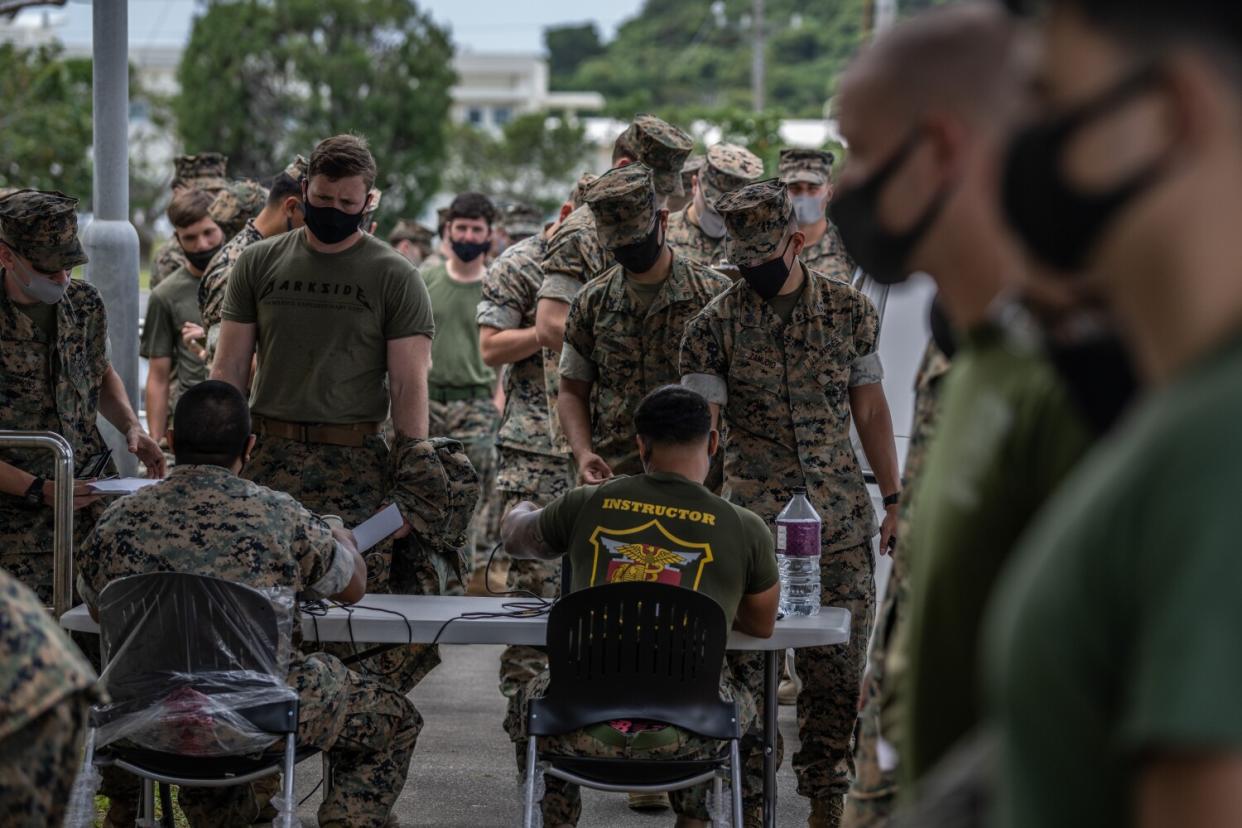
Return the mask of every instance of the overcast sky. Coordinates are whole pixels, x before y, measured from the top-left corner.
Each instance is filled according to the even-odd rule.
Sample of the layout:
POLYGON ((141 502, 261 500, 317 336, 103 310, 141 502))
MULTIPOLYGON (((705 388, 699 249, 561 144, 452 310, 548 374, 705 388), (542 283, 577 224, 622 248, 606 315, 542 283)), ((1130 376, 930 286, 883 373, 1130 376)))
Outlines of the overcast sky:
MULTIPOLYGON (((478 51, 542 52, 542 31, 547 25, 595 20, 605 38, 610 37, 618 23, 637 13, 643 0, 420 0, 419 6, 430 11, 437 21, 450 27, 453 39, 459 49, 478 51)), ((193 15, 201 7, 193 0, 129 0, 129 21, 130 41, 133 46, 183 44, 187 40, 193 15)), ((88 44, 91 40, 91 5, 83 0, 70 0, 63 8, 50 8, 47 13, 64 16, 65 24, 59 28, 65 43, 88 44)), ((44 12, 28 9, 23 16, 35 16, 44 12)))

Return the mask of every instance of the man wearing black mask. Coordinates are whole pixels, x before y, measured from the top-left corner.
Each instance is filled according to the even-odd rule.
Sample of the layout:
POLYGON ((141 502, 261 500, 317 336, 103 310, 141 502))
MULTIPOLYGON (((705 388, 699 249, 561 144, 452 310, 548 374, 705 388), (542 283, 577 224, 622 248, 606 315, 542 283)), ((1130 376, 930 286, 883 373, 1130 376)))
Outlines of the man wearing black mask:
POLYGON ((667 243, 668 215, 664 197, 657 196, 651 169, 640 163, 610 170, 593 183, 585 194, 603 248, 617 263, 587 283, 577 295, 567 317, 560 365, 559 414, 583 484, 599 484, 616 474, 635 474, 643 472, 634 443, 635 432, 632 413, 641 399, 656 388, 678 381, 677 355, 686 322, 729 286, 730 279, 673 250, 667 243))
MULTIPOLYGON (((421 271, 431 300, 437 334, 432 347, 432 368, 428 378, 429 436, 454 438, 462 443, 479 477, 482 490, 479 508, 489 499, 495 481, 495 434, 500 412, 495 403, 497 375, 482 359, 476 315, 483 293, 483 282, 496 219, 496 208, 485 195, 473 191, 457 195, 449 206, 445 224, 449 247, 445 263, 421 271)), ((477 510, 467 548, 474 551, 481 528, 477 510)), ((472 564, 486 565, 476 560, 472 564)))
POLYGON ((886 678, 897 686, 897 711, 885 736, 897 749, 901 796, 914 798, 930 771, 980 722, 983 712, 978 677, 983 612, 998 575, 1033 516, 1081 457, 1091 439, 1088 427, 1045 355, 1033 319, 1014 299, 1034 288, 1043 302, 1053 295, 1035 281, 1018 245, 1003 225, 996 183, 1005 142, 1022 108, 1030 45, 1001 9, 979 4, 965 4, 919 16, 874 41, 844 76, 838 101, 839 123, 852 148, 831 210, 849 250, 873 277, 892 284, 914 271, 927 271, 938 284, 940 304, 958 344, 940 402, 939 423, 911 497, 910 546, 902 553, 908 568, 907 601, 902 605, 893 647, 905 669, 886 678))
MULTIPOLYGON (((794 757, 799 793, 812 800, 811 826, 838 826, 848 785, 850 744, 874 606, 872 539, 876 532, 874 509, 849 437, 852 419, 885 499, 886 514, 880 529, 881 549, 894 538, 900 487, 894 437, 877 351, 878 321, 874 306, 862 293, 837 280, 804 267, 799 257, 805 242, 787 186, 774 178, 726 194, 715 205, 727 225, 726 255, 743 277, 687 324, 680 355, 681 382, 703 394, 726 423, 723 496, 773 522, 796 488, 803 487, 823 520, 820 566, 823 604, 851 610, 851 641, 845 646, 797 650, 797 671, 804 684, 797 701, 801 748, 794 757)), ((763 679, 762 658, 737 653, 729 659, 735 675, 746 678, 758 698, 763 679)), ((761 754, 747 738, 748 774, 761 764, 761 754)))
POLYGON ((197 300, 199 283, 210 262, 225 242, 223 231, 208 214, 215 196, 203 190, 191 189, 180 192, 169 205, 167 215, 174 228, 174 237, 183 253, 184 263, 152 290, 144 323, 140 354, 149 360, 146 387, 146 407, 150 434, 163 445, 169 425, 169 415, 182 391, 206 379, 206 367, 201 353, 182 339, 182 328, 188 323, 200 327, 202 320, 197 300))

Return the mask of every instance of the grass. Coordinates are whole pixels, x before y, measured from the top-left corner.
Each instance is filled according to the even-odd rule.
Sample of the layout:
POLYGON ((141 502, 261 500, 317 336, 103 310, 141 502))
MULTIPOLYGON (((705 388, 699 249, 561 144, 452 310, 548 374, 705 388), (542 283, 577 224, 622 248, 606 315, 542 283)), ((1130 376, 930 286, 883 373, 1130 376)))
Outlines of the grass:
MULTIPOLYGON (((97 795, 95 799, 96 809, 96 817, 95 824, 96 828, 102 828, 110 803, 109 797, 97 795)), ((174 807, 174 825, 178 828, 189 828, 189 823, 178 807, 174 807)), ((156 812, 157 818, 162 816, 162 808, 160 804, 160 798, 156 796, 156 812)), ((179 790, 175 785, 172 789, 172 799, 175 804, 178 797, 179 790)))

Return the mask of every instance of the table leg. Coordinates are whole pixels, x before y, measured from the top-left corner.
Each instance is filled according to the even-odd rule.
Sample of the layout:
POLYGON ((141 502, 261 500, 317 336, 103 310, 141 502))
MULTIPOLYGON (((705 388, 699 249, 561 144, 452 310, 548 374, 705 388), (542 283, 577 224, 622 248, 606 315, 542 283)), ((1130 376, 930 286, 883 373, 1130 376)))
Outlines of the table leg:
POLYGON ((776 824, 777 781, 778 716, 779 712, 778 687, 780 675, 780 658, 783 654, 783 650, 766 650, 764 656, 764 750, 763 825, 767 828, 773 828, 776 824))

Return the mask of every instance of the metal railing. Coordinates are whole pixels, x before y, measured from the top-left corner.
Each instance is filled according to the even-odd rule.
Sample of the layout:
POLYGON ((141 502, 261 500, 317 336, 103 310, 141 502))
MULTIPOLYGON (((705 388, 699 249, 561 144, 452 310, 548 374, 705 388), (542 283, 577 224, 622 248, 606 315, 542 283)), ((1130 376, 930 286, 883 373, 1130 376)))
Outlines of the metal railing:
POLYGON ((74 463, 72 447, 64 437, 53 432, 33 432, 0 430, 0 448, 50 449, 56 456, 54 465, 53 492, 54 524, 53 549, 53 611, 57 620, 71 608, 73 585, 73 509, 74 463))

